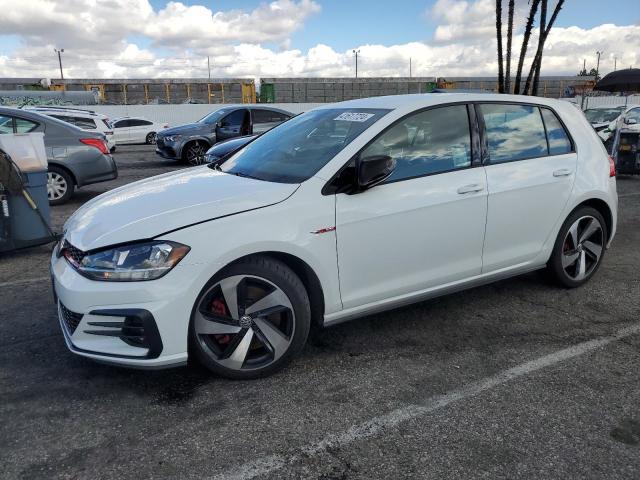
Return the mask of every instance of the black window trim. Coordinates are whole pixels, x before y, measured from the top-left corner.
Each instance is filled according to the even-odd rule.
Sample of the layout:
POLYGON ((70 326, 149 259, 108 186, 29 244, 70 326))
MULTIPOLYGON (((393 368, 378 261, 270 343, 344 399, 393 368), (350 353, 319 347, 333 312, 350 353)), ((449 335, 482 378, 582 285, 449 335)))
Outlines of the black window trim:
POLYGON ((483 101, 477 100, 472 102, 477 109, 480 128, 480 134, 482 138, 483 156, 483 166, 497 165, 522 161, 577 153, 576 144, 569 130, 561 117, 552 107, 545 105, 529 102, 491 100, 493 101, 483 101), (547 143, 547 154, 515 159, 493 163, 490 160, 486 130, 481 107, 484 104, 515 105, 531 106, 537 108, 545 131, 545 136, 547 143), (562 126, 569 140, 571 147, 571 151, 564 153, 551 154, 550 151, 546 125, 541 110, 543 108, 550 110, 555 116, 562 126))
POLYGON ((458 101, 432 105, 410 112, 404 115, 388 125, 350 158, 345 163, 331 178, 322 188, 321 193, 324 196, 333 195, 337 194, 340 186, 332 184, 338 180, 342 173, 366 148, 389 130, 405 119, 411 116, 435 109, 456 106, 466 106, 468 123, 470 138, 471 153, 470 156, 471 162, 469 166, 456 168, 437 172, 432 172, 381 183, 380 186, 431 176, 466 170, 483 166, 482 163, 477 161, 478 155, 474 150, 477 148, 481 137, 474 102, 466 101, 458 101), (477 143, 473 140, 475 136, 477 143))

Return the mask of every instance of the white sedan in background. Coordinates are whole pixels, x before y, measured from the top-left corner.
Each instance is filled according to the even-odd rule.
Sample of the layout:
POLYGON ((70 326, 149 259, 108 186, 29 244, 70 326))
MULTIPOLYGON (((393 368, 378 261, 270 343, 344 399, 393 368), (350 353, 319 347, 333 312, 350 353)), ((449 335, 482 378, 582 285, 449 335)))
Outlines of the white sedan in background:
POLYGON ((112 124, 115 138, 118 144, 135 144, 137 143, 156 144, 156 133, 169 127, 168 123, 153 122, 141 117, 122 117, 114 120, 112 124))

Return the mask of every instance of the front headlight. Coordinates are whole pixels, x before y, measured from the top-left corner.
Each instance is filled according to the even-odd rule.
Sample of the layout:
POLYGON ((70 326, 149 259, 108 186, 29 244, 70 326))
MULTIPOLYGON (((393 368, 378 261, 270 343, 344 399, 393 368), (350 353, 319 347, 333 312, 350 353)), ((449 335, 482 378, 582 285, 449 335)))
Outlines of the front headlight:
POLYGON ((90 279, 101 281, 136 281, 153 280, 161 277, 167 273, 180 262, 189 251, 190 247, 178 243, 166 241, 153 241, 116 247, 84 255, 81 259, 65 251, 65 257, 81 274, 90 279))
POLYGON ((165 140, 171 142, 179 142, 182 137, 182 135, 176 134, 172 135, 169 135, 165 137, 165 140))

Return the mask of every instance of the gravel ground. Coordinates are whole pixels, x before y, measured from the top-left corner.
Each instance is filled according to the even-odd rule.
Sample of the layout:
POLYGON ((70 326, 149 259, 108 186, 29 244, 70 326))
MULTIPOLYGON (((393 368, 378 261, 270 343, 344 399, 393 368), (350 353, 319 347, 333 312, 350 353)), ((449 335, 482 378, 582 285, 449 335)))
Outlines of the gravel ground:
MULTIPOLYGON (((536 273, 339 325, 314 335, 300 359, 272 378, 246 382, 217 379, 198 366, 149 372, 106 367, 68 353, 59 329, 48 279, 49 245, 0 257, 0 477, 33 479, 254 478, 368 479, 379 478, 640 478, 640 254, 640 178, 619 178, 620 212, 617 236, 596 277, 585 287, 569 291, 550 286, 536 273)), ((52 209, 56 229, 85 201, 116 186, 181 167, 175 163, 157 158, 149 146, 120 147, 115 155, 121 173, 117 180, 80 189, 70 204, 52 209)))

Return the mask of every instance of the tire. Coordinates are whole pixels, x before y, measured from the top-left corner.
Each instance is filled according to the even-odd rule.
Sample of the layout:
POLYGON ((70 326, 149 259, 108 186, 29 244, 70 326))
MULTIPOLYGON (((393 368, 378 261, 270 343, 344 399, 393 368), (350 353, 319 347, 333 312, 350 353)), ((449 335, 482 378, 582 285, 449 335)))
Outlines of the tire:
POLYGON ((213 277, 201 291, 193 307, 189 328, 189 338, 190 350, 204 366, 217 375, 232 379, 250 379, 271 375, 285 366, 304 348, 309 332, 311 320, 309 297, 303 283, 286 264, 267 256, 254 256, 227 267, 213 277))
POLYGON ((562 225, 555 243, 552 254, 547 265, 547 272, 552 280, 564 287, 569 288, 579 287, 588 281, 598 270, 604 257, 608 235, 606 223, 600 212, 591 207, 583 206, 573 211, 562 225))
POLYGON ((73 196, 75 183, 69 172, 64 169, 51 164, 48 169, 48 178, 47 191, 50 205, 58 205, 66 203, 73 196))
POLYGON ((183 148, 182 155, 182 161, 187 164, 193 166, 200 165, 204 163, 204 155, 208 148, 203 143, 198 141, 194 141, 186 144, 183 148))
POLYGON ((149 132, 151 133, 147 134, 145 141, 145 143, 151 145, 155 145, 156 143, 156 132, 149 132))

